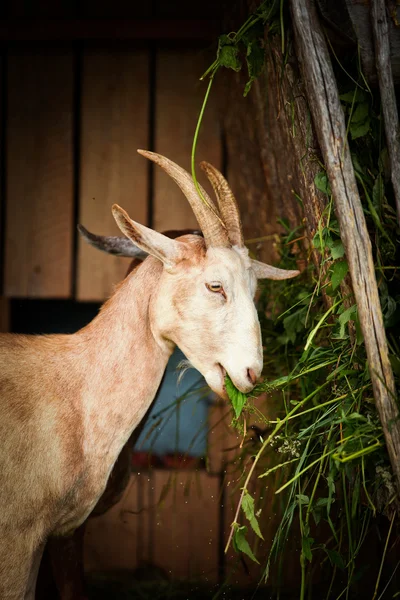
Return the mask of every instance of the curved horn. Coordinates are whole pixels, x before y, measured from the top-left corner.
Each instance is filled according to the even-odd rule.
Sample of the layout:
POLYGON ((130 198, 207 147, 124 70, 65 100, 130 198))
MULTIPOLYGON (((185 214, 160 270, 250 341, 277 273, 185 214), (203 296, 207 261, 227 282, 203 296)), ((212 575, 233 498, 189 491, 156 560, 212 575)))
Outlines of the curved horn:
POLYGON ((178 185, 186 197, 190 204, 203 233, 207 247, 211 246, 216 247, 228 247, 230 244, 226 227, 224 223, 219 216, 216 208, 206 191, 200 185, 200 189, 208 205, 206 206, 199 196, 192 178, 190 174, 170 160, 156 153, 139 149, 138 153, 152 161, 161 167, 178 185))
POLYGON ((87 243, 100 250, 109 254, 139 259, 140 260, 144 260, 148 255, 148 254, 136 246, 131 240, 124 236, 106 236, 96 235, 90 232, 84 227, 78 223, 77 228, 80 234, 87 243))
POLYGON ((244 247, 244 243, 241 220, 238 205, 233 193, 228 183, 222 174, 214 167, 209 163, 204 161, 199 164, 206 174, 213 188, 216 195, 220 212, 227 229, 228 234, 231 244, 240 247, 244 247))

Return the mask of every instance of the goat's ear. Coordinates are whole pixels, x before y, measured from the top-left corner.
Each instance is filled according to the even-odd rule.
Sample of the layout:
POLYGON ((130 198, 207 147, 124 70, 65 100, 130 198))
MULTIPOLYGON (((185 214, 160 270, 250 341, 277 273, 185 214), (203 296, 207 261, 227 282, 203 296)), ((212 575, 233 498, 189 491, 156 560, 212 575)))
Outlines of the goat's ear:
POLYGON ((252 267, 255 272, 257 279, 265 279, 280 280, 292 278, 300 274, 300 271, 296 270, 288 270, 280 269, 258 261, 256 260, 251 260, 252 267))
POLYGON ((86 242, 97 249, 106 253, 118 256, 134 258, 134 259, 143 260, 148 256, 148 254, 131 242, 132 241, 124 236, 107 236, 97 235, 90 232, 82 225, 78 224, 77 228, 80 235, 86 242))
POLYGON ((172 268, 185 257, 187 248, 184 243, 169 238, 132 220, 127 213, 127 212, 115 203, 112 208, 112 212, 118 226, 123 233, 138 247, 145 252, 162 261, 166 268, 172 268))

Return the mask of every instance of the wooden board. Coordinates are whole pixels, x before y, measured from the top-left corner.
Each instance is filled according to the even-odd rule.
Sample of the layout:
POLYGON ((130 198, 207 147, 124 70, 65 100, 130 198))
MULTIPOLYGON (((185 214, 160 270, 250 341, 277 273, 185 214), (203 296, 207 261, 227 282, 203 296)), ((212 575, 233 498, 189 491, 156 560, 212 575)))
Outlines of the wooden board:
POLYGON ((5 93, 4 84, 4 66, 5 62, 4 53, 0 51, 0 293, 3 294, 4 274, 4 233, 3 224, 5 200, 4 173, 5 169, 4 160, 4 144, 5 140, 4 131, 4 91, 5 93))
POLYGON ((131 481, 120 502, 104 515, 93 519, 89 519, 85 539, 85 570, 89 572, 125 569, 133 570, 144 563, 163 570, 170 579, 189 578, 197 579, 206 578, 210 581, 217 581, 219 525, 219 479, 208 475, 205 471, 181 470, 161 470, 155 469, 131 476, 131 481))
MULTIPOLYGON (((147 148, 149 136, 148 95, 148 55, 147 51, 125 50, 121 51, 115 50, 106 51, 90 50, 85 53, 83 61, 80 180, 79 203, 79 222, 96 234, 121 235, 111 214, 112 203, 117 203, 127 210, 131 217, 143 224, 147 224, 148 202, 148 172, 149 166, 144 158, 137 154, 137 148, 147 148)), ((79 300, 102 300, 109 296, 114 285, 125 276, 130 260, 106 255, 79 240, 77 294, 79 300)))
POLYGON ((98 517, 88 519, 85 533, 84 554, 84 564, 86 572, 102 572, 123 569, 134 570, 140 562, 149 559, 148 545, 149 539, 149 505, 151 476, 146 472, 139 474, 132 475, 127 487, 120 501, 107 512, 98 517))
POLYGON ((217 580, 219 525, 219 479, 208 475, 205 471, 181 470, 177 471, 157 470, 154 473, 154 486, 156 498, 163 497, 163 501, 155 507, 152 513, 154 563, 164 568, 172 579, 186 578, 197 579, 205 578, 212 582, 217 580))
POLYGON ((8 108, 6 162, 7 166, 5 276, 5 296, 67 298, 71 295, 72 270, 73 168, 72 138, 73 134, 73 56, 71 51, 54 49, 50 52, 43 50, 10 52, 8 63, 8 108))
POLYGON ((237 456, 242 438, 237 431, 231 425, 233 414, 231 409, 227 403, 223 401, 217 400, 210 406, 208 413, 208 423, 209 427, 207 439, 207 469, 209 473, 216 474, 220 474, 223 472, 231 472, 234 467, 234 461, 237 456))
MULTIPOLYGON (((193 137, 207 84, 198 80, 209 64, 209 57, 196 50, 160 50, 157 55, 156 76, 155 151, 164 155, 186 169, 190 171, 191 150, 193 137)), ((156 230, 178 229, 198 226, 189 204, 177 186, 158 166, 154 168, 154 226, 156 230)), ((197 166, 201 160, 207 160, 220 169, 222 158, 221 138, 218 114, 216 107, 216 96, 211 95, 205 114, 200 134, 196 159, 197 166)), ((203 184, 207 181, 198 166, 197 167, 198 180, 203 184)), ((210 187, 206 185, 208 192, 210 187)))

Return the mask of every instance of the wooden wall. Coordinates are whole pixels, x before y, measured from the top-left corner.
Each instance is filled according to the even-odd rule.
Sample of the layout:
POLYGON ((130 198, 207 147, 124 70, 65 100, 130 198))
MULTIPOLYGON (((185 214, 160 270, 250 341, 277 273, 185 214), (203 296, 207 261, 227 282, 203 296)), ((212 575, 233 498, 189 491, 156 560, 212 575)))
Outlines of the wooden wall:
MULTIPOLYGON (((167 3, 155 0, 137 9, 138 3, 125 0, 70 2, 63 0, 8 0, 0 5, 0 64, 0 172, 2 251, 0 258, 1 313, 0 330, 7 330, 8 298, 64 298, 82 301, 103 301, 125 274, 128 260, 105 255, 77 240, 76 226, 78 222, 98 234, 118 235, 111 213, 111 205, 117 201, 135 219, 159 230, 197 226, 190 208, 179 189, 167 176, 136 153, 137 148, 148 148, 164 154, 189 170, 192 138, 206 86, 198 80, 214 56, 203 50, 217 35, 210 19, 199 25, 198 18, 215 17, 216 5, 210 0, 194 5, 187 2, 167 3)), ((158 470, 134 474, 121 502, 105 515, 89 521, 85 546, 87 570, 135 569, 142 561, 152 561, 176 578, 203 576, 214 582, 238 564, 232 582, 258 582, 259 570, 250 578, 248 561, 230 554, 224 558, 223 550, 238 497, 239 479, 234 467, 240 441, 230 427, 230 415, 225 406, 216 405, 210 412, 208 471, 158 470)), ((249 200, 246 189, 251 182, 259 202, 263 201, 263 185, 255 184, 252 170, 242 170, 243 157, 252 149, 252 138, 246 130, 247 147, 226 160, 220 123, 220 94, 212 93, 206 112, 198 145, 197 162, 207 160, 220 168, 226 166, 235 188, 241 192, 238 199, 245 214, 249 200)), ((270 218, 253 210, 252 219, 244 214, 245 235, 251 238, 273 233, 274 227, 264 224, 270 218)), ((221 88, 225 109, 231 92, 221 88)), ((199 170, 199 180, 208 188, 199 170)))
MULTIPOLYGON (((9 26, 5 32, 0 21, 0 125, 1 221, 2 243, 1 264, 0 331, 8 331, 9 298, 70 299, 81 301, 103 301, 125 274, 129 260, 102 254, 78 239, 75 228, 78 222, 98 234, 119 235, 111 213, 111 205, 116 202, 126 209, 134 219, 159 230, 198 227, 190 206, 176 185, 162 172, 136 153, 137 148, 148 148, 164 154, 189 170, 192 139, 206 87, 199 79, 213 57, 189 38, 196 27, 169 21, 163 29, 185 35, 175 43, 157 39, 157 33, 148 40, 84 40, 69 40, 65 32, 69 22, 60 19, 73 17, 72 3, 40 1, 31 2, 20 0, 6 4, 9 26), (41 19, 35 23, 39 31, 51 20, 41 39, 30 40, 38 31, 26 32, 24 28, 33 14, 41 19), (64 38, 61 43, 53 41, 54 27, 64 38), (16 39, 7 39, 14 29, 16 39)), ((217 582, 220 570, 220 540, 223 524, 220 513, 221 471, 165 469, 134 474, 121 502, 104 516, 89 520, 85 546, 85 566, 86 570, 134 569, 144 560, 164 568, 172 577, 204 577, 217 582)), ((203 123, 197 157, 198 162, 205 159, 222 168, 222 138, 216 101, 212 99, 203 123)), ((117 0, 112 3, 87 0, 81 4, 83 16, 111 17, 138 16, 131 8, 135 3, 117 0)), ((153 3, 164 20, 171 17, 164 3, 153 3)), ((90 35, 90 26, 97 27, 99 22, 85 22, 84 31, 90 35)), ((133 31, 139 31, 136 18, 131 24, 133 31)), ((200 170, 199 179, 208 188, 200 170)), ((148 16, 144 9, 139 18, 148 16)))
MULTIPOLYGON (((8 48, 4 56, 6 108, 3 112, 5 132, 2 154, 5 166, 4 205, 4 272, 3 289, 5 297, 71 298, 102 301, 126 272, 126 261, 102 254, 75 238, 76 222, 81 222, 90 230, 103 234, 119 234, 110 212, 113 202, 121 204, 139 222, 154 225, 158 230, 196 226, 190 207, 175 184, 136 153, 136 148, 150 148, 164 154, 189 169, 191 142, 205 87, 198 80, 207 64, 207 55, 194 48, 118 48, 102 45, 77 49, 8 48)), ((198 151, 198 160, 206 159, 221 167, 221 135, 216 110, 211 105, 206 115, 198 151)))

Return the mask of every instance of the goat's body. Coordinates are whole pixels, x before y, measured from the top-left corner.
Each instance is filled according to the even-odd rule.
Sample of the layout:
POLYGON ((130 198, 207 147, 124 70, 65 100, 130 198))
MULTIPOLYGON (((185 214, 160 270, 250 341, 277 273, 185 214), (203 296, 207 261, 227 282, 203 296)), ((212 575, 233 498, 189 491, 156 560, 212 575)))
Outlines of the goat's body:
POLYGON ((226 398, 225 379, 226 373, 243 394, 252 390, 263 368, 261 333, 254 301, 257 277, 286 278, 298 275, 297 271, 283 271, 250 259, 244 244, 237 204, 223 176, 207 162, 202 164, 216 192, 220 214, 203 188, 201 193, 206 202, 202 202, 191 176, 169 160, 153 153, 139 151, 163 168, 179 185, 191 204, 205 237, 187 236, 174 240, 134 222, 124 210, 114 204, 113 213, 122 232, 149 257, 138 269, 128 276, 92 323, 75 335, 42 337, 0 336, 0 360, 2 364, 0 379, 0 434, 3 445, 0 462, 0 598, 6 600, 32 600, 43 543, 50 534, 67 534, 82 523, 100 498, 112 468, 123 446, 153 401, 172 350, 177 344, 216 393, 226 398))
POLYGON ((24 336, 4 335, 0 337, 0 360, 3 368, 0 377, 0 433, 3 447, 0 457, 0 470, 2 477, 0 488, 0 599, 33 598, 36 564, 41 545, 50 534, 63 535, 73 530, 85 520, 101 496, 114 463, 123 446, 144 415, 156 393, 173 346, 158 344, 150 330, 148 315, 151 293, 156 289, 161 267, 155 259, 150 259, 125 280, 112 299, 91 324, 76 334, 64 336, 24 336), (115 310, 119 318, 112 318, 115 310))

